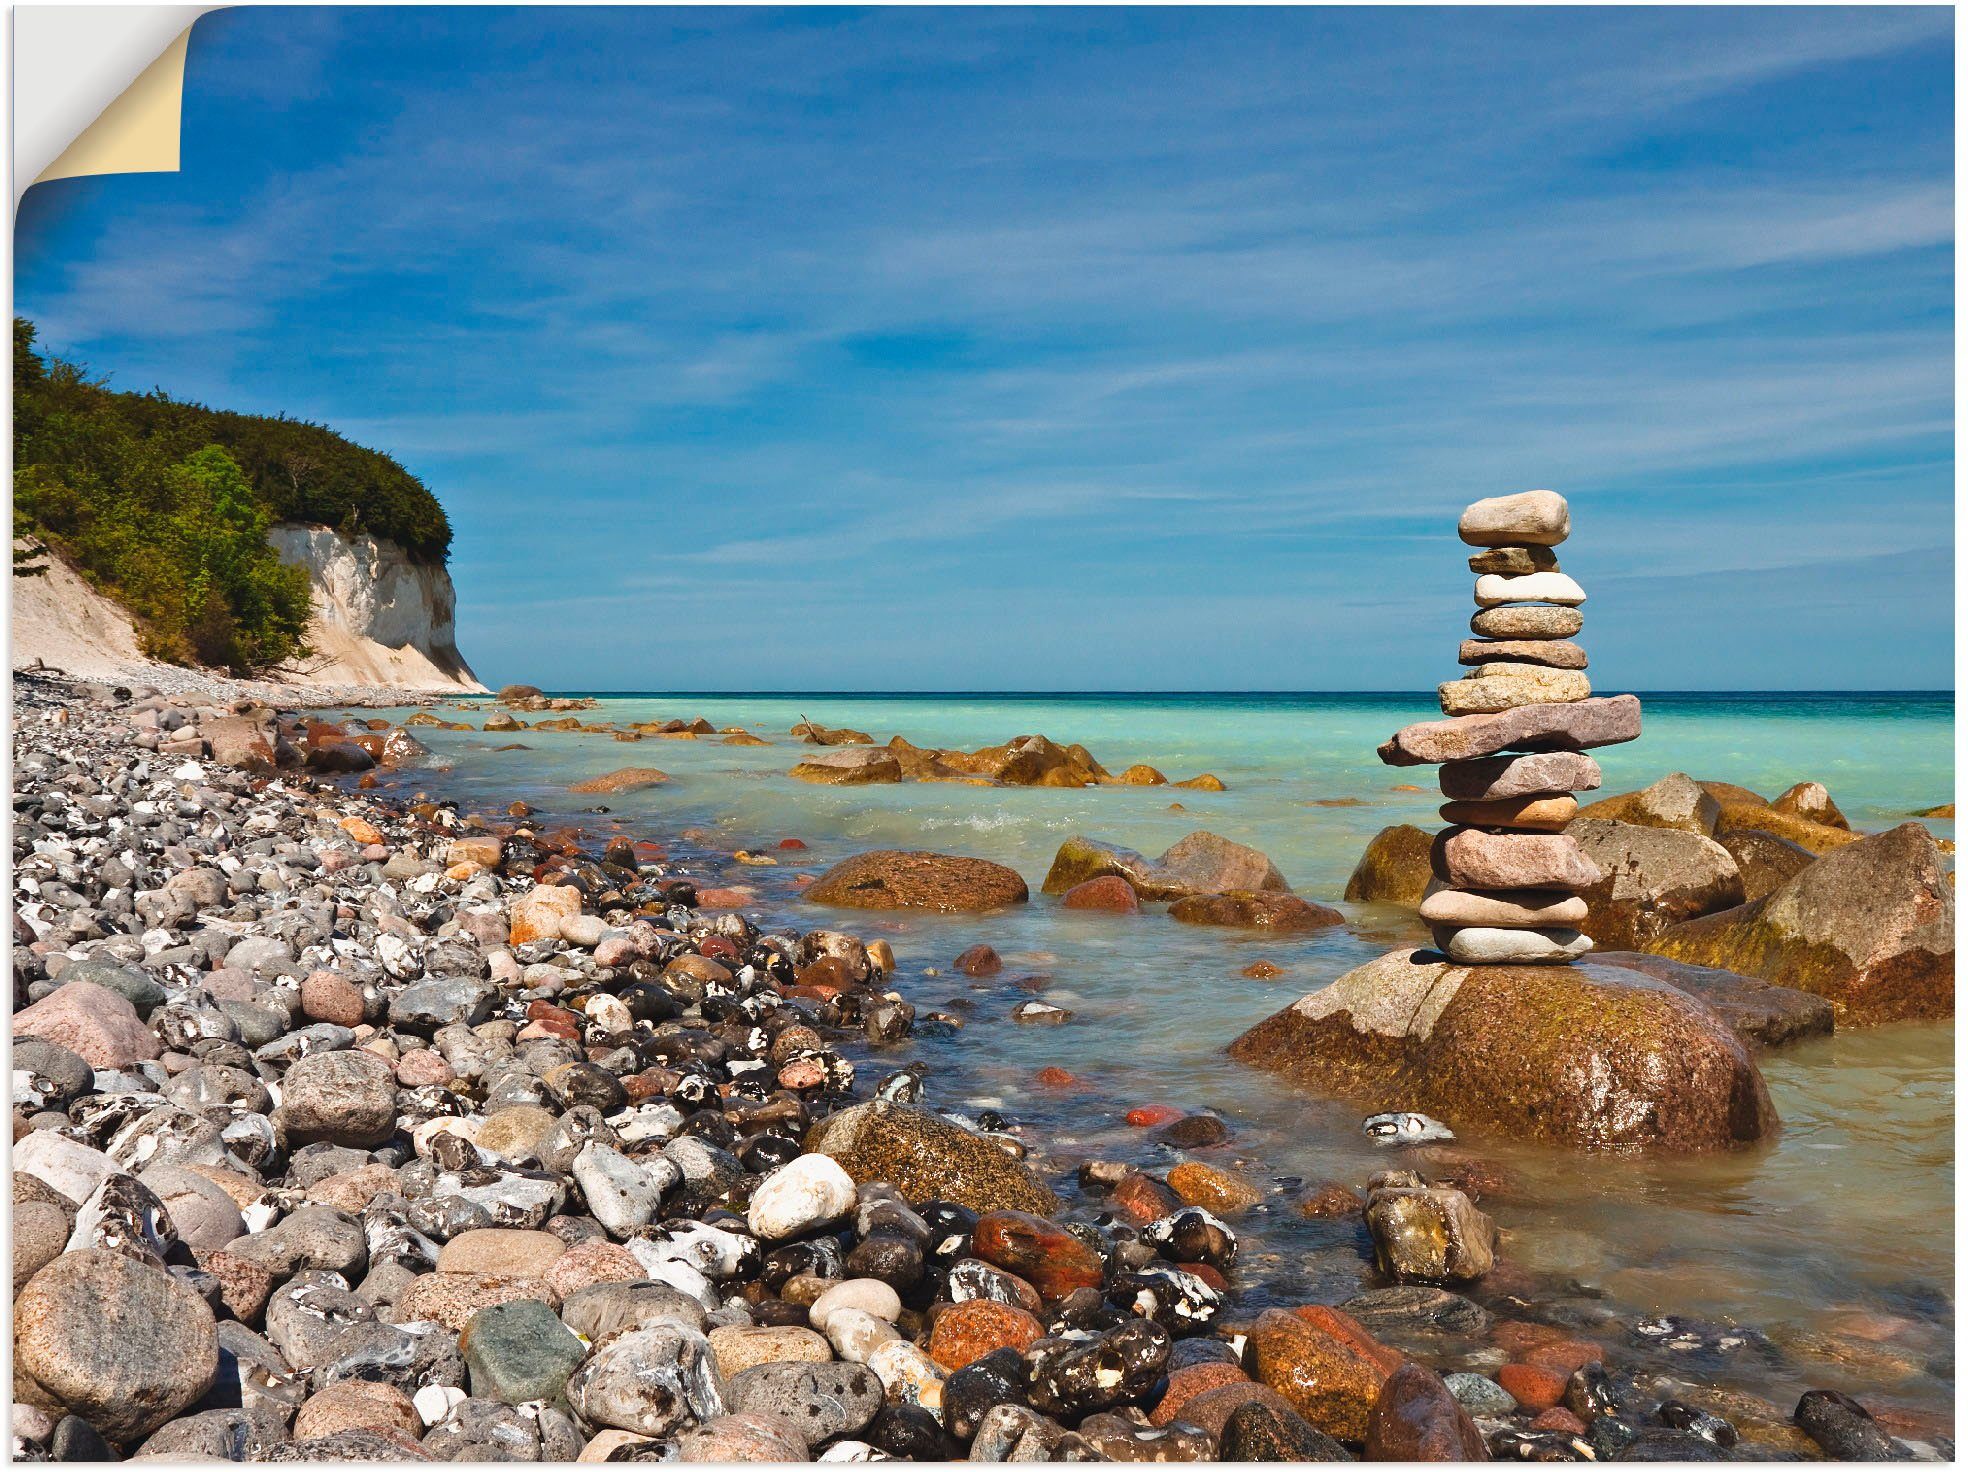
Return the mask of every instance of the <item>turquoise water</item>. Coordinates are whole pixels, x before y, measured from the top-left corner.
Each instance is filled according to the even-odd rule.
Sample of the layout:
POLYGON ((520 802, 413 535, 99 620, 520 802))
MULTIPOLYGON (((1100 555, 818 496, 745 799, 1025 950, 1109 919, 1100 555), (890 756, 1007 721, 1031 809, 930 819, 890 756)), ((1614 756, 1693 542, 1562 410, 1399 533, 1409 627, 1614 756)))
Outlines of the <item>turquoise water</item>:
MULTIPOLYGON (((1299 1095, 1228 1062, 1222 1048, 1248 1025, 1391 946, 1421 939, 1408 913, 1346 905, 1350 925, 1303 938, 1253 938, 1165 921, 1063 913, 1043 899, 1010 915, 960 918, 821 912, 800 902, 794 880, 869 847, 926 848, 988 857, 1018 868, 1035 892, 1060 842, 1080 832, 1153 853, 1200 827, 1261 847, 1307 897, 1335 904, 1366 840, 1389 823, 1435 824, 1432 770, 1382 767, 1373 749, 1398 726, 1437 714, 1424 698, 1372 695, 1153 696, 613 695, 581 719, 622 723, 678 717, 746 728, 774 743, 758 748, 655 738, 627 744, 593 733, 419 731, 449 771, 417 771, 415 785, 490 812, 518 797, 601 838, 619 829, 657 840, 727 884, 749 887, 768 915, 889 937, 900 961, 896 985, 923 1010, 954 1005, 971 1023, 952 1040, 915 1040, 892 1053, 931 1064, 932 1101, 951 1108, 1001 1107, 1064 1169, 1091 1156, 1156 1157, 1119 1116, 1136 1103, 1218 1108, 1234 1123, 1233 1157, 1254 1174, 1282 1181, 1364 1178, 1387 1163, 1360 1138, 1358 1111, 1299 1095), (825 788, 785 775, 806 748, 786 735, 803 718, 931 745, 972 748, 1035 732, 1086 745, 1111 772, 1145 761, 1175 780, 1211 771, 1229 786, 1224 794, 1156 788, 1004 789, 947 783, 825 788), (673 781, 630 796, 571 797, 568 784, 624 765, 659 766, 673 781), (948 973, 949 959, 978 940, 1006 956, 1005 975, 982 983, 948 973), (1063 1028, 1017 1027, 1006 1014, 1035 993, 1075 1013, 1063 1028), (776 867, 746 867, 729 856, 791 836, 811 847, 776 867), (1063 1092, 1033 1082, 1047 1064, 1067 1068, 1081 1083, 1063 1092), (1238 973, 1259 957, 1285 968, 1283 978, 1260 983, 1238 973)), ((1622 1354, 1650 1354, 1627 1330, 1637 1314, 1673 1313, 1760 1329, 1769 1343, 1696 1373, 1787 1405, 1808 1385, 1832 1385, 1925 1415, 1952 1414, 1953 1027, 1929 1024, 1843 1034, 1762 1060, 1786 1131, 1768 1148, 1695 1162, 1592 1159, 1486 1141, 1481 1149, 1515 1184, 1490 1206, 1506 1233, 1506 1254, 1622 1354)), ((1599 753, 1611 794, 1680 770, 1774 794, 1802 779, 1822 781, 1858 829, 1883 828, 1954 797, 1951 695, 1668 695, 1647 696, 1644 738, 1599 753)), ((1358 1290, 1360 1244, 1351 1225, 1304 1222, 1284 1204, 1241 1224, 1250 1242, 1240 1283, 1257 1299, 1332 1301, 1358 1290)))

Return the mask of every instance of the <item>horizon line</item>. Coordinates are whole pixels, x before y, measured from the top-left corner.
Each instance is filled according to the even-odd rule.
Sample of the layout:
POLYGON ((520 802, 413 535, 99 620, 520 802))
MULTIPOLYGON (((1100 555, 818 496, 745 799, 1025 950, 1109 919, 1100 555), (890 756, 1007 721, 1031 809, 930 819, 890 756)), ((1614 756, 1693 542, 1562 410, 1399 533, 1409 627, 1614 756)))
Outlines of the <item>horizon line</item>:
MULTIPOLYGON (((654 696, 724 698, 890 698, 900 696, 916 698, 1095 698, 1129 696, 1374 696, 1405 699, 1428 699, 1433 692, 1361 688, 1079 689, 714 689, 599 687, 570 687, 543 693, 552 698, 654 696)), ((1695 696, 1850 696, 1955 697, 1954 687, 1726 688, 1727 687, 1618 691, 1649 700, 1695 696)))

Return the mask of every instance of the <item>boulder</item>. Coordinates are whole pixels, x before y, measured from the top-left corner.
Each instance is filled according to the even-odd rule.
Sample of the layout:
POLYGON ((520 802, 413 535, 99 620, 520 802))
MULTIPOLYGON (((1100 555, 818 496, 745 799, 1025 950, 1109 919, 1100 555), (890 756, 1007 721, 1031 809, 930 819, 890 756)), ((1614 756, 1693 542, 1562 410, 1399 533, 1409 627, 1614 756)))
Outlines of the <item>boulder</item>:
POLYGON ((1060 901, 1062 908, 1124 914, 1140 913, 1140 900, 1131 885, 1120 875, 1104 875, 1072 887, 1062 895, 1060 901))
POLYGON ((1431 854, 1435 836, 1414 824, 1401 824, 1384 828, 1371 840, 1348 881, 1343 897, 1350 902, 1386 903, 1413 907, 1420 903, 1432 879, 1431 854))
POLYGON ((37 1037, 64 1048, 96 1068, 124 1068, 133 1063, 157 1058, 160 1045, 130 1000, 118 992, 94 982, 77 980, 63 985, 49 995, 13 1015, 11 1033, 17 1037, 37 1037))
POLYGON ((1953 1016, 1954 894, 1938 846, 1925 827, 1910 822, 1837 848, 1761 899, 1672 927, 1644 945, 1651 952, 1801 988, 1831 1000, 1841 1024, 1953 1016))
POLYGON ((1135 851, 1092 838, 1076 835, 1062 843, 1041 886, 1043 894, 1062 894, 1090 880, 1111 875, 1125 879, 1143 901, 1159 901, 1176 899, 1188 892, 1182 883, 1158 863, 1135 851))
POLYGON ((1594 956, 1596 963, 1639 971, 1695 997, 1716 1012, 1748 1046, 1764 1048, 1775 1047, 1805 1038, 1830 1035, 1834 1028, 1834 1010, 1829 1001, 1812 993, 1719 969, 1636 951, 1599 951, 1594 956))
POLYGON ((976 912, 1025 903, 1030 897, 1025 882, 1014 870, 985 859, 915 851, 877 850, 851 857, 832 867, 804 893, 812 903, 869 909, 919 909, 943 912, 976 912))
POLYGON ((1639 948, 1672 925, 1742 903, 1744 892, 1736 862, 1722 845, 1698 832, 1580 818, 1564 830, 1603 877, 1579 891, 1588 905, 1588 916, 1580 928, 1602 946, 1628 950, 1639 948))
POLYGON ((1760 802, 1733 801, 1714 792, 1719 784, 1703 783, 1704 787, 1720 799, 1717 831, 1758 831, 1785 839, 1821 857, 1855 842, 1861 837, 1848 828, 1819 822, 1760 802))
POLYGON ((1224 926, 1287 932, 1307 932, 1345 923, 1340 912, 1290 894, 1273 891, 1234 890, 1221 893, 1190 895, 1173 903, 1169 911, 1170 918, 1181 923, 1224 926))
POLYGON ((1736 862, 1746 900, 1759 900, 1810 866, 1819 856, 1795 842, 1761 830, 1722 828, 1713 835, 1736 862))
POLYGON ((1720 802, 1701 785, 1685 773, 1670 773, 1644 789, 1602 799, 1581 809, 1580 817, 1612 820, 1656 828, 1681 830, 1707 835, 1714 834, 1720 814, 1720 802))
POLYGON ((1059 1199, 1035 1174, 992 1142, 932 1113, 882 1099, 836 1112, 820 1122, 807 1134, 804 1149, 833 1157, 857 1183, 888 1182, 912 1201, 949 1200, 979 1212, 1014 1210, 1046 1214, 1058 1209, 1059 1199))
POLYGON ((1466 715, 1412 725, 1398 732, 1379 748, 1380 759, 1388 765, 1404 766, 1472 759, 1511 750, 1530 752, 1574 752, 1637 739, 1641 728, 1641 703, 1631 694, 1578 700, 1556 705, 1528 705, 1494 714, 1466 715))
POLYGON ((824 785, 856 785, 900 782, 904 774, 902 765, 894 753, 886 749, 863 746, 818 752, 804 758, 791 769, 790 775, 802 781, 824 785))
POLYGON ((1457 966, 1426 950, 1401 950, 1355 969, 1249 1030, 1230 1046, 1231 1055, 1323 1093, 1355 1101, 1370 1110, 1416 1110, 1441 1118, 1459 1131, 1579 1146, 1698 1151, 1736 1146, 1764 1139, 1777 1125, 1764 1082, 1746 1048, 1720 1017, 1692 997, 1637 972, 1585 963, 1561 967, 1457 966))
POLYGON ((1234 891, 1287 892, 1291 886, 1269 858, 1258 850, 1205 831, 1196 831, 1179 840, 1161 855, 1158 863, 1192 894, 1213 894, 1234 891))
POLYGON ((1814 781, 1806 781, 1795 784, 1770 802, 1774 810, 1802 818, 1821 825, 1850 830, 1850 824, 1822 784, 1814 781))

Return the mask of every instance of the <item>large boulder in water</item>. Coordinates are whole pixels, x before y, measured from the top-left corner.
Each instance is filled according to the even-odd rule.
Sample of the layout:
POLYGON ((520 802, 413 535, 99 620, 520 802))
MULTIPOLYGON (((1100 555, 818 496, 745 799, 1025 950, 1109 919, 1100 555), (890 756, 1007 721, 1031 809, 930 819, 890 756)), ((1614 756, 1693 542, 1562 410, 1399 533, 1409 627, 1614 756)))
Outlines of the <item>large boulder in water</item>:
POLYGON ((948 912, 976 912, 1025 903, 1030 895, 1024 880, 1011 868, 983 859, 915 851, 876 850, 851 857, 832 867, 806 891, 806 898, 815 903, 865 909, 921 909, 948 912))
POLYGON ((1200 829, 1176 842, 1157 859, 1099 840, 1076 836, 1062 844, 1041 887, 1044 894, 1062 893, 1087 880, 1112 874, 1126 879, 1143 901, 1174 900, 1193 895, 1210 895, 1238 891, 1288 893, 1291 885, 1263 852, 1200 829))
POLYGON ((1851 843, 1828 854, 1761 899, 1670 928, 1643 948, 1669 957, 1755 976, 1822 995, 1832 1002, 1842 1024, 1953 1016, 1954 894, 1937 845, 1926 827, 1912 822, 1851 843))
POLYGON ((1337 911, 1285 892, 1252 890, 1233 890, 1222 893, 1185 896, 1170 906, 1169 918, 1182 923, 1287 932, 1306 932, 1343 924, 1345 918, 1337 911))
POLYGON ((1736 862, 1742 881, 1745 900, 1758 900, 1800 873, 1817 859, 1818 855, 1790 840, 1756 829, 1724 829, 1718 830, 1714 836, 1736 862))
POLYGON ((1762 1078, 1744 1045, 1716 1013, 1683 992, 1635 972, 1585 964, 1559 967, 1459 966, 1428 950, 1402 950, 1370 962, 1258 1024, 1231 1044, 1230 1054, 1320 1092, 1356 1101, 1368 1111, 1420 1110, 1464 1131, 1578 1146, 1698 1151, 1749 1144, 1770 1134, 1778 1124, 1762 1078))
POLYGON ((885 1100, 856 1105, 828 1116, 807 1133, 804 1149, 834 1158, 858 1184, 886 1181, 912 1201, 950 1200, 979 1212, 1014 1210, 1046 1215, 1059 1208, 1058 1198, 1036 1175, 992 1141, 929 1112, 885 1100))
POLYGON ((1601 872, 1601 880, 1579 891, 1589 906, 1588 919, 1579 927, 1601 947, 1635 950, 1674 924, 1743 903, 1743 885, 1734 859, 1721 844, 1697 831, 1581 818, 1573 820, 1564 830, 1601 872))
POLYGON ((1433 877, 1432 862, 1433 834, 1415 825, 1403 824, 1383 828, 1369 843, 1345 888, 1344 899, 1353 902, 1382 902, 1414 908, 1420 904, 1433 877))
POLYGON ((1760 1048, 1774 1047, 1809 1037, 1829 1035, 1834 1029, 1835 1011, 1826 999, 1804 991, 1731 972, 1643 952, 1627 951, 1594 951, 1592 959, 1596 965, 1620 967, 1643 973, 1699 999, 1717 1013, 1747 1045, 1760 1048))

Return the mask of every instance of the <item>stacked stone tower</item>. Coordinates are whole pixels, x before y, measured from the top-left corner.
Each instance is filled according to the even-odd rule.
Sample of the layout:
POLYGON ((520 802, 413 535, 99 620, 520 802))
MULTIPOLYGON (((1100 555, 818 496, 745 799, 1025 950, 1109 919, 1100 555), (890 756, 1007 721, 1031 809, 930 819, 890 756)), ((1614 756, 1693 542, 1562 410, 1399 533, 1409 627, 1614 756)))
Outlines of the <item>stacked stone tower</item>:
POLYGON ((1589 950, 1586 891, 1603 875, 1564 830, 1579 809, 1573 792, 1598 788, 1601 770, 1587 750, 1637 738, 1641 728, 1640 702, 1632 695, 1592 698, 1585 651, 1571 639, 1582 628, 1583 589, 1559 568, 1555 548, 1570 535, 1569 508, 1563 498, 1547 489, 1477 501, 1464 511, 1458 529, 1463 542, 1479 550, 1469 558, 1477 607, 1458 657, 1469 673, 1438 688, 1445 719, 1406 727, 1378 750, 1389 765, 1440 764, 1441 817, 1452 825, 1437 836, 1432 856, 1434 878, 1420 908, 1439 949, 1455 961, 1470 964, 1565 963, 1589 950))

